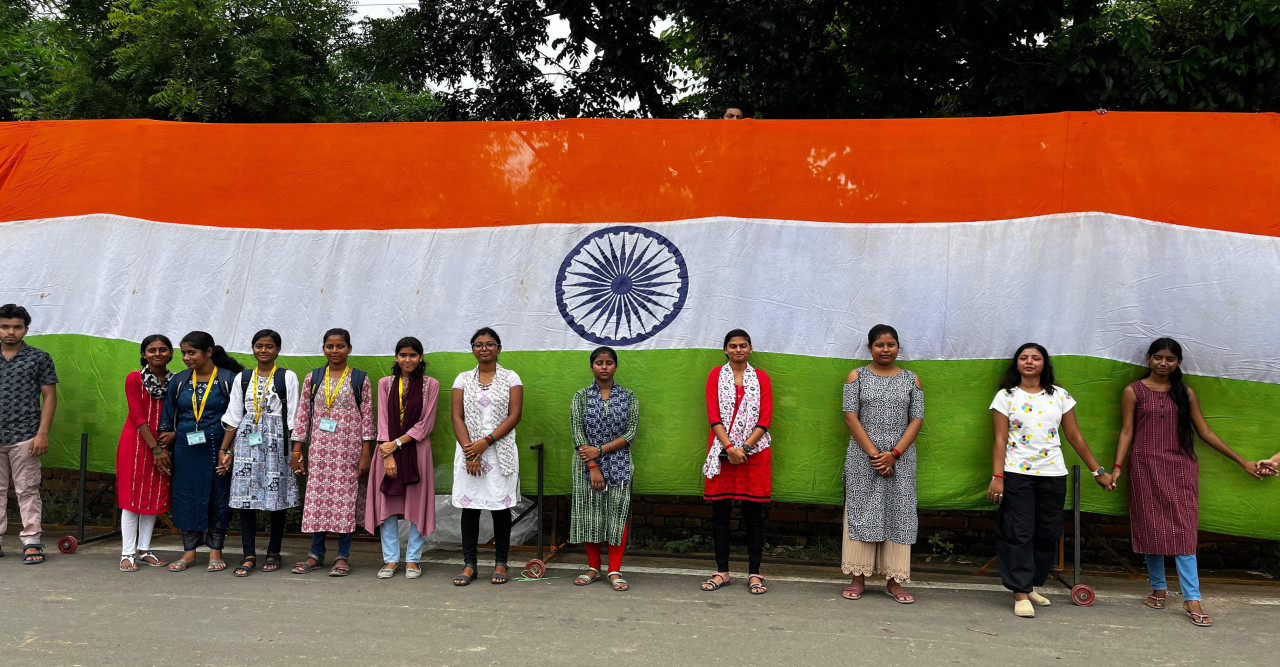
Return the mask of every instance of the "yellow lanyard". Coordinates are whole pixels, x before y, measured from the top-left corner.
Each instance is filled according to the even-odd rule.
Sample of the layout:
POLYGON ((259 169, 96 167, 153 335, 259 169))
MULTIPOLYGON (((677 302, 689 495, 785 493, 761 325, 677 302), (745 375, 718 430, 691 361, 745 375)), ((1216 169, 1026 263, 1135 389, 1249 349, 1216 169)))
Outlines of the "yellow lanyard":
POLYGON ((331 385, 330 376, 330 369, 326 367, 324 382, 325 382, 325 392, 326 414, 330 414, 340 388, 350 373, 350 367, 348 366, 339 379, 336 386, 331 385))
POLYGON ((277 368, 274 364, 267 378, 267 383, 265 389, 259 393, 257 378, 259 377, 255 368, 254 374, 253 405, 255 425, 259 423, 260 418, 266 402, 266 396, 270 394, 274 383, 274 376, 277 368))
POLYGON ((191 393, 192 406, 197 428, 198 428, 214 382, 215 382, 217 374, 217 369, 216 365, 206 385, 206 390, 197 407, 197 385, 196 378, 197 374, 194 370, 191 377, 192 395, 191 393))
POLYGON ((399 385, 398 393, 399 397, 399 415, 401 422, 404 419, 406 411, 405 402, 405 398, 407 391, 407 389, 403 375, 401 375, 398 381, 399 385))

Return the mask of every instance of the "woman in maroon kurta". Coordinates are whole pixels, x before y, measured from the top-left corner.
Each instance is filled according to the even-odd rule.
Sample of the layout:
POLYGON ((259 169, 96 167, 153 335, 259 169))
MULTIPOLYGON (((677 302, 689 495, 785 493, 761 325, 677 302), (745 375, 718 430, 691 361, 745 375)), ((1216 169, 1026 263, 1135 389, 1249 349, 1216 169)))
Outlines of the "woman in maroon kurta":
POLYGON ((739 328, 726 334, 723 348, 729 363, 710 371, 706 387, 706 400, 710 432, 707 455, 702 471, 705 477, 704 498, 713 503, 713 545, 718 569, 702 586, 703 590, 715 590, 728 583, 729 527, 732 504, 735 499, 742 502, 747 535, 749 564, 749 593, 762 594, 767 591, 760 569, 763 547, 763 507, 771 499, 771 438, 768 432, 772 413, 771 378, 763 371, 747 363, 752 349, 749 335, 739 328))
POLYGON ((1130 518, 1133 550, 1146 556, 1152 592, 1145 604, 1152 609, 1164 609, 1167 585, 1164 574, 1165 556, 1174 556, 1184 599, 1184 609, 1195 625, 1208 627, 1213 621, 1201 609, 1196 560, 1198 521, 1198 465, 1193 446, 1196 433, 1213 448, 1234 461, 1255 477, 1260 477, 1256 462, 1247 461, 1228 447, 1208 426, 1203 417, 1195 393, 1184 384, 1180 364, 1183 358, 1181 346, 1171 338, 1161 338, 1152 343, 1146 355, 1150 369, 1147 376, 1127 386, 1122 397, 1122 426, 1113 471, 1119 477, 1132 444, 1129 468, 1130 518))
POLYGON ((169 510, 171 497, 169 476, 171 461, 166 442, 161 442, 156 435, 170 375, 167 366, 173 356, 171 342, 164 335, 151 335, 141 342, 142 370, 129 373, 125 380, 125 391, 128 407, 127 416, 118 445, 116 461, 116 480, 117 502, 120 509, 123 547, 119 570, 126 572, 136 571, 138 561, 155 568, 167 564, 148 550, 157 515, 169 510))

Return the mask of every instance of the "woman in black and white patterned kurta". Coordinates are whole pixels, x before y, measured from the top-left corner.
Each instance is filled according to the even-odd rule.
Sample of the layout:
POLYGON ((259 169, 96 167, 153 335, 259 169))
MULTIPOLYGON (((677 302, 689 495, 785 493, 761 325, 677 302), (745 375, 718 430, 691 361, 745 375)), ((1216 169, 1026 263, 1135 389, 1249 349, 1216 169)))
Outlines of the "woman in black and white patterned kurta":
POLYGON ((873 363, 851 372, 844 388, 844 411, 851 435, 844 468, 845 512, 842 557, 842 570, 854 579, 842 594, 848 599, 858 599, 865 589, 865 576, 880 574, 888 579, 886 593, 904 605, 915 600, 902 586, 910 578, 910 545, 915 542, 917 529, 916 490, 916 453, 913 444, 922 424, 924 408, 923 392, 916 374, 895 365, 898 352, 897 332, 887 325, 877 325, 868 336, 873 363))

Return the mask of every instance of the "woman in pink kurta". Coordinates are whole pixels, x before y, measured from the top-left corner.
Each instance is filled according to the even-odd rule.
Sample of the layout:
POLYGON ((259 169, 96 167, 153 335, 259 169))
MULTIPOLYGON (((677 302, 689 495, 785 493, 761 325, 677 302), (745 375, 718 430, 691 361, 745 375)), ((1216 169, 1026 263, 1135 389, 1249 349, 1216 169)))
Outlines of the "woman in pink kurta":
POLYGON ((352 538, 364 500, 360 486, 370 467, 375 434, 373 411, 374 399, 367 373, 347 366, 347 358, 352 350, 349 333, 342 329, 330 329, 325 335, 323 348, 328 364, 309 373, 303 383, 292 439, 294 443, 291 464, 295 472, 307 476, 301 531, 313 533, 311 550, 306 561, 295 564, 293 573, 306 574, 322 564, 326 551, 326 532, 339 533, 338 550, 330 576, 345 576, 350 573, 349 558, 352 538), (304 459, 302 444, 309 440, 310 444, 304 459))
POLYGON ((422 576, 419 564, 425 537, 434 530, 434 484, 430 436, 435 422, 439 385, 436 379, 424 376, 425 366, 422 343, 414 337, 404 337, 396 344, 396 362, 389 377, 382 378, 378 384, 378 449, 371 466, 363 524, 371 534, 380 526, 384 565, 377 577, 385 579, 394 576, 400 556, 399 519, 403 518, 411 523, 405 555, 407 579, 422 576))

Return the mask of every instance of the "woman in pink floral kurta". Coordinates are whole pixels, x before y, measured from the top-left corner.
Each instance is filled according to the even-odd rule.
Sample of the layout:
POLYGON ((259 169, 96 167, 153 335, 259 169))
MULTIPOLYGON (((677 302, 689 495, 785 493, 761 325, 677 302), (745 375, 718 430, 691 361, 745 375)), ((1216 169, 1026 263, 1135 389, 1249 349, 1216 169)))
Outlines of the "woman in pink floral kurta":
POLYGON ((313 533, 312 547, 306 561, 296 564, 292 571, 302 575, 324 563, 326 532, 339 533, 338 550, 330 576, 346 576, 350 571, 348 559, 358 516, 363 514, 363 493, 361 487, 369 468, 375 436, 374 397, 371 385, 365 373, 347 366, 346 361, 351 349, 349 334, 345 330, 335 329, 326 333, 324 351, 329 364, 307 375, 302 386, 293 438, 293 469, 307 475, 301 530, 313 533), (304 463, 301 451, 309 436, 310 445, 304 463), (352 387, 359 387, 359 402, 352 387))

